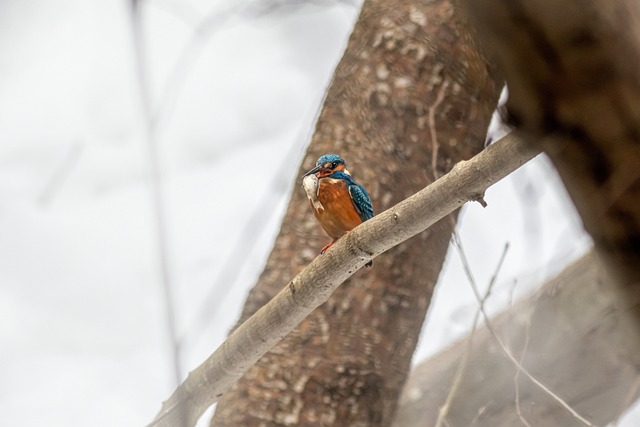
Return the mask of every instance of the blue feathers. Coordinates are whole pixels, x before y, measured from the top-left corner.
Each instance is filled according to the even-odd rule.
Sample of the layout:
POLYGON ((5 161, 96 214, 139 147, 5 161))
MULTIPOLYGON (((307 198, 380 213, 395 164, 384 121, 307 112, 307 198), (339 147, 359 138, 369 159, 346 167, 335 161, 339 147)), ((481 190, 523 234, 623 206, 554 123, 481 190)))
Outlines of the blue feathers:
MULTIPOLYGON (((335 171, 328 177, 335 179, 339 179, 345 181, 354 206, 360 218, 363 222, 373 217, 374 215, 372 204, 369 195, 363 186, 358 183, 349 175, 341 171, 335 171)), ((330 154, 325 156, 331 156, 330 154)))
POLYGON ((319 166, 320 165, 324 165, 324 164, 336 162, 340 164, 345 164, 345 162, 339 155, 335 154, 326 154, 319 157, 316 164, 319 166))
POLYGON ((345 169, 345 161, 338 154, 325 154, 317 158, 316 167, 307 172, 305 176, 313 173, 317 173, 319 178, 326 177, 343 181, 345 184, 354 207, 358 215, 363 222, 370 219, 374 216, 371 200, 365 188, 354 180, 345 169))
POLYGON ((348 189, 352 199, 354 206, 360 217, 363 222, 370 219, 374 216, 373 210, 370 198, 364 187, 354 181, 351 185, 348 185, 348 189))
MULTIPOLYGON (((346 169, 345 161, 336 154, 324 154, 317 159, 316 166, 303 175, 303 185, 311 204, 315 216, 326 233, 333 238, 331 242, 322 249, 321 254, 325 251, 343 235, 374 216, 371 200, 365 188, 354 180, 346 169)), ((369 260, 365 266, 370 267, 373 261, 369 260)))

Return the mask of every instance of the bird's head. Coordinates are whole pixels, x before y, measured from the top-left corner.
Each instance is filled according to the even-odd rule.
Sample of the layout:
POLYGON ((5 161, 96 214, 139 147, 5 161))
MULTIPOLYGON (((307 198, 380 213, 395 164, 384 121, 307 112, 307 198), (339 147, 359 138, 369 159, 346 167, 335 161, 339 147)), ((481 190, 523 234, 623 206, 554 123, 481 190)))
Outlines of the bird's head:
POLYGON ((304 176, 305 177, 314 173, 318 178, 322 178, 328 176, 337 171, 341 171, 349 175, 349 173, 346 169, 346 165, 344 160, 340 156, 336 154, 326 154, 319 157, 314 168, 305 173, 304 176))

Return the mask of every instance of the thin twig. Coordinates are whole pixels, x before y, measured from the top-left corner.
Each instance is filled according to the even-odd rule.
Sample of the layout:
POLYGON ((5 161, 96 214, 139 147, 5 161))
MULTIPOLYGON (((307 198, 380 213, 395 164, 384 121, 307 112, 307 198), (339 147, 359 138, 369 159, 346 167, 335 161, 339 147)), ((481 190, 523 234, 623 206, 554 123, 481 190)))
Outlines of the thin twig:
MULTIPOLYGON (((463 267, 479 305, 486 326, 489 331, 510 361, 528 378, 548 395, 556 401, 574 417, 585 425, 591 427, 597 427, 582 416, 560 397, 525 369, 517 359, 513 355, 498 335, 491 322, 487 314, 480 294, 474 278, 469 268, 464 266, 468 266, 468 262, 463 261, 463 267)), ((454 244, 461 258, 466 260, 466 256, 460 243, 459 236, 454 232, 453 238, 454 244)))
POLYGON ((312 6, 318 8, 323 8, 332 7, 338 4, 343 3, 354 8, 361 6, 361 0, 260 0, 252 2, 247 9, 246 13, 249 17, 262 16, 270 13, 281 12, 289 12, 303 7, 312 6))
POLYGON ((489 401, 486 405, 482 406, 478 411, 476 415, 472 421, 469 427, 471 427, 475 426, 482 415, 486 412, 493 402, 494 401, 489 401))
MULTIPOLYGON (((436 421, 435 427, 441 427, 447 416, 452 403, 462 382, 468 363, 468 359, 472 350, 473 339, 481 313, 477 310, 473 321, 470 333, 468 337, 463 355, 457 367, 451 387, 444 404, 439 408, 438 417, 436 421)), ((487 297, 488 293, 484 295, 487 297)))
POLYGON ((39 203, 43 206, 49 205, 61 188, 80 158, 84 148, 84 144, 80 141, 78 141, 73 143, 64 159, 55 170, 51 178, 43 190, 38 198, 39 203))
MULTIPOLYGON (((151 120, 151 105, 148 72, 146 65, 145 50, 143 38, 141 0, 131 0, 132 14, 133 39, 137 77, 143 116, 145 136, 149 159, 150 179, 157 246, 157 256, 160 272, 160 283, 164 297, 166 325, 172 350, 172 364, 175 382, 178 386, 182 380, 180 355, 177 338, 176 323, 176 316, 173 304, 174 299, 169 264, 166 218, 165 219, 162 179, 160 168, 160 162, 155 130, 151 120)), ((181 412, 179 418, 182 425, 186 427, 186 415, 181 407, 177 409, 181 412)))
POLYGON ((155 0, 146 2, 151 6, 155 7, 168 13, 188 27, 195 28, 199 19, 200 15, 199 11, 193 6, 184 1, 176 0, 155 0))
MULTIPOLYGON (((481 313, 480 308, 476 312, 472 325, 470 333, 467 339, 466 347, 461 360, 458 365, 451 388, 448 394, 445 402, 440 409, 439 412, 435 427, 441 427, 443 422, 446 418, 451 405, 464 376, 468 364, 468 360, 471 353, 472 345, 474 336, 481 313)), ((494 273, 490 280, 489 284, 482 299, 483 303, 487 300, 497 279, 497 276, 502 266, 510 244, 506 243, 494 273)))
MULTIPOLYGON (((192 320, 187 323, 187 327, 178 342, 180 349, 184 347, 189 333, 194 330, 194 325, 201 324, 211 318, 211 313, 217 312, 218 306, 223 303, 227 295, 233 288, 233 283, 242 267, 252 259, 246 256, 247 248, 250 242, 254 241, 266 224, 273 217, 268 212, 276 212, 275 206, 279 200, 275 195, 278 187, 287 187, 282 182, 284 178, 281 174, 276 174, 265 190, 250 217, 243 228, 240 236, 227 257, 210 290, 203 298, 199 308, 195 310, 195 314, 192 320)), ((281 168, 277 170, 283 170, 282 166, 291 165, 300 149, 297 145, 293 144, 287 154, 282 157, 281 168)))
POLYGON ((151 122, 153 127, 157 129, 162 122, 165 122, 175 104, 181 89, 187 80, 189 74, 194 68, 193 66, 203 51, 206 44, 212 35, 223 27, 248 1, 239 2, 233 2, 233 5, 221 11, 215 10, 202 19, 195 29, 191 37, 185 44, 178 55, 177 58, 164 86, 158 103, 151 115, 151 122))
POLYGON ((439 150, 439 145, 437 137, 435 114, 437 109, 444 99, 446 91, 449 85, 449 80, 445 77, 444 79, 433 104, 429 107, 428 114, 428 118, 432 148, 432 152, 431 165, 435 181, 440 177, 437 167, 438 154, 439 150))
MULTIPOLYGON (((514 377, 515 397, 516 412, 519 418, 523 424, 527 427, 532 427, 530 423, 525 419, 521 411, 519 391, 519 379, 520 371, 518 368, 514 377)), ((525 341, 522 352, 519 362, 522 364, 528 348, 530 337, 530 324, 528 324, 526 330, 525 341)))
POLYGON ((510 307, 512 307, 514 300, 514 295, 518 284, 518 280, 516 279, 514 279, 512 285, 509 290, 509 294, 508 305, 510 307))

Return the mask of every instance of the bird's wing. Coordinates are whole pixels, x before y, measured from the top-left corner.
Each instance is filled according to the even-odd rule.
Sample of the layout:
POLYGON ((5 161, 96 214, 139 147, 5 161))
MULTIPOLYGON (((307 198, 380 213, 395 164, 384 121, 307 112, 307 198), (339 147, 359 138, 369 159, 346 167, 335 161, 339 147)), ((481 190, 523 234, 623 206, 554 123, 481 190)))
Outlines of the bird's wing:
POLYGON ((355 208, 360 217, 363 222, 370 219, 374 216, 373 209, 370 198, 364 187, 359 184, 353 181, 348 187, 349 193, 355 208))

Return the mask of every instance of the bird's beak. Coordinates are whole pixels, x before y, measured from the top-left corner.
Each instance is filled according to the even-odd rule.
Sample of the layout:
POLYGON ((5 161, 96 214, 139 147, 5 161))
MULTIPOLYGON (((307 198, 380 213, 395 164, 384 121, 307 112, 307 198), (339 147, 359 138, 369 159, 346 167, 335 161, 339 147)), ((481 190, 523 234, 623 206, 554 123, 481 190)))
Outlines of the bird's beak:
POLYGON ((303 178, 312 174, 314 174, 324 169, 325 168, 321 165, 318 165, 304 174, 303 177, 303 178))

